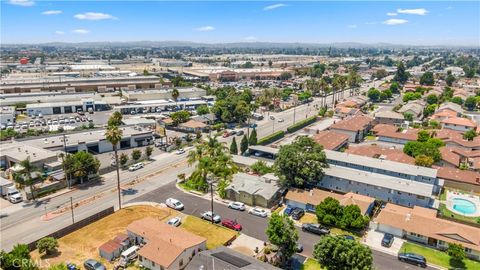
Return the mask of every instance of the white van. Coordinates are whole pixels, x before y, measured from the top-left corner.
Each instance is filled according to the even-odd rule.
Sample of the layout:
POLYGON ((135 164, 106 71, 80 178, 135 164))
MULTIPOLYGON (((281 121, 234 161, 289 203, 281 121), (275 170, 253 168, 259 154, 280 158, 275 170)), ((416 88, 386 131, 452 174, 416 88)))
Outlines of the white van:
POLYGON ((139 249, 139 247, 134 245, 121 253, 121 260, 122 260, 128 263, 129 262, 133 260, 138 256, 137 252, 139 249))

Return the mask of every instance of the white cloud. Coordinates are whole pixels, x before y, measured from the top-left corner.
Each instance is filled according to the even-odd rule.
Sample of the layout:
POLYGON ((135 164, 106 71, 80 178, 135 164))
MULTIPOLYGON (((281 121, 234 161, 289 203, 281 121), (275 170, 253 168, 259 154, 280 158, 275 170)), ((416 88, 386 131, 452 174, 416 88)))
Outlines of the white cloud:
POLYGON ((419 8, 417 9, 397 9, 397 12, 403 14, 418 15, 422 15, 422 16, 427 14, 429 12, 425 9, 423 8, 419 8))
POLYGON ((404 24, 408 22, 408 20, 402 19, 390 19, 385 21, 384 20, 383 24, 390 25, 397 25, 404 24))
POLYGON ((9 4, 21 6, 27 7, 32 6, 36 3, 35 2, 31 0, 9 0, 9 4))
POLYGON ((91 31, 84 29, 76 29, 72 31, 75 33, 80 34, 87 34, 91 31))
POLYGON ((254 36, 249 36, 244 39, 247 41, 255 41, 258 39, 254 36))
POLYGON ((42 15, 56 15, 61 14, 64 12, 60 10, 49 10, 47 11, 42 12, 42 15))
POLYGON ((275 4, 264 7, 265 12, 266 11, 275 9, 283 7, 287 6, 286 5, 281 3, 279 4, 275 4))
POLYGON ((211 26, 204 26, 196 28, 194 30, 202 32, 209 32, 215 30, 215 27, 211 26))
POLYGON ((353 25, 349 25, 346 27, 351 28, 353 29, 358 27, 358 25, 354 24, 353 25))
POLYGON ((377 24, 377 22, 365 22, 366 25, 373 25, 377 24))
POLYGON ((63 31, 57 31, 59 30, 55 31, 55 34, 59 35, 63 35, 66 33, 63 31))
POLYGON ((85 12, 87 13, 73 15, 75 16, 73 17, 80 20, 88 20, 92 21, 105 20, 117 19, 117 18, 109 14, 104 13, 90 12, 85 12))
POLYGON ((387 16, 397 16, 398 14, 394 12, 389 12, 388 11, 387 16))

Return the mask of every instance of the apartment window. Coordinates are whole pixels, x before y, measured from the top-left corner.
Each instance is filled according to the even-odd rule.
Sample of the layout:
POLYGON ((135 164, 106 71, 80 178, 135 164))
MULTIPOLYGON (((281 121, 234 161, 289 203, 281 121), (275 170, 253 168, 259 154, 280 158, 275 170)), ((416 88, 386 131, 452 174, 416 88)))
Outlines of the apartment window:
POLYGON ((424 200, 425 198, 425 196, 417 195, 416 197, 417 199, 424 200))
POLYGON ((155 267, 155 262, 152 261, 152 266, 155 267))
POLYGON ((439 240, 438 239, 438 244, 441 245, 445 245, 445 241, 439 240))
POLYGON ((472 253, 472 249, 468 248, 466 248, 464 249, 466 253, 472 253))
POLYGON ((397 191, 397 194, 399 195, 403 194, 399 191, 397 191))
POLYGON ((143 257, 141 256, 139 256, 139 261, 143 261, 143 257))

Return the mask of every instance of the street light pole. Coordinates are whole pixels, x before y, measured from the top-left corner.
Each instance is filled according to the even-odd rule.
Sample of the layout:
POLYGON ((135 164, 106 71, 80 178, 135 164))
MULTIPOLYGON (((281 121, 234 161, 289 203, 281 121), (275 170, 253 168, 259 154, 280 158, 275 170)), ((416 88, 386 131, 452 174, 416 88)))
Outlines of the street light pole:
POLYGON ((294 109, 293 120, 293 124, 295 124, 296 110, 296 101, 294 101, 294 109))
POLYGON ((73 203, 73 199, 74 198, 70 197, 71 212, 72 218, 72 223, 75 223, 74 216, 73 203))
POLYGON ((210 185, 211 201, 211 223, 214 224, 214 214, 213 210, 214 212, 213 205, 214 205, 213 198, 213 182, 215 181, 210 181, 210 185))
POLYGON ((63 137, 64 151, 64 155, 62 157, 63 171, 64 169, 65 178, 67 182, 67 185, 69 189, 71 188, 70 179, 69 181, 68 175, 66 171, 65 163, 65 159, 67 154, 66 145, 66 135, 67 134, 63 133, 63 137))

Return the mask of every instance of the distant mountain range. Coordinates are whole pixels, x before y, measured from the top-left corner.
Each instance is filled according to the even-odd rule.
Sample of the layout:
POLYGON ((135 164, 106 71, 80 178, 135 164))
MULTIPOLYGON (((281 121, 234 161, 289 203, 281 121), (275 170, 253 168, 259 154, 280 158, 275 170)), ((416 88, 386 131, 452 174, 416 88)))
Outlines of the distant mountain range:
POLYGON ((75 47, 80 48, 113 47, 181 47, 204 48, 254 48, 258 49, 279 48, 324 48, 328 47, 341 48, 450 48, 454 47, 461 48, 479 48, 474 46, 468 46, 436 45, 406 45, 386 43, 375 43, 371 44, 354 42, 317 43, 293 43, 271 42, 244 42, 222 43, 202 43, 186 41, 132 41, 130 42, 80 42, 76 43, 60 42, 56 42, 24 44, 1 44, 2 47, 33 46, 75 47))

